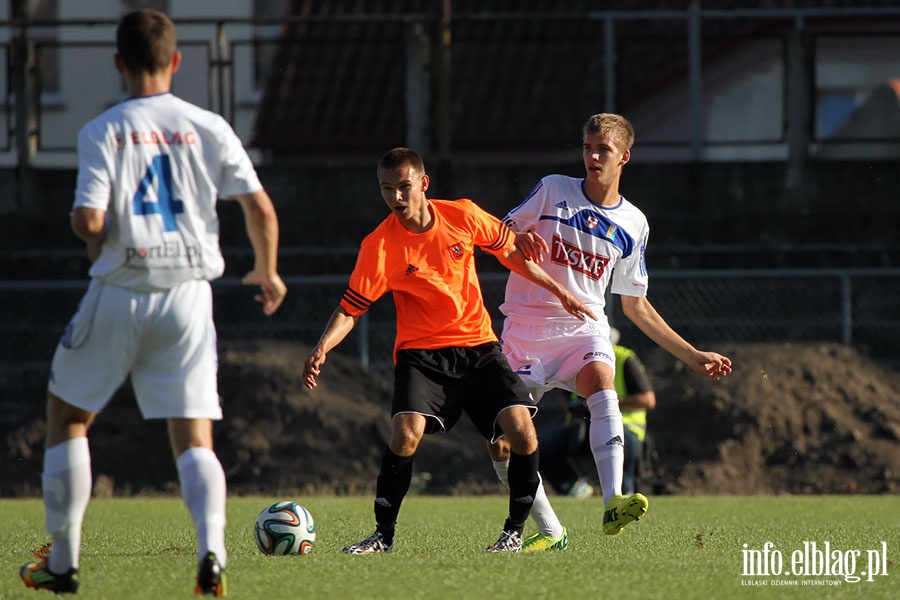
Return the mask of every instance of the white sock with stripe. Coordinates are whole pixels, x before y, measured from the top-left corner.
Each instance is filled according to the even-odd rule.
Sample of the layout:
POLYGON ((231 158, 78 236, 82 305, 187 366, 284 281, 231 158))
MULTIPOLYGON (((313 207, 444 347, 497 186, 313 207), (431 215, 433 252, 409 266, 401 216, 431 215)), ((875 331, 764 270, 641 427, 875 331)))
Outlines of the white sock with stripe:
POLYGON ((616 390, 603 390, 588 397, 586 401, 591 415, 589 431, 590 443, 603 493, 604 505, 615 495, 621 494, 624 457, 624 428, 616 390))

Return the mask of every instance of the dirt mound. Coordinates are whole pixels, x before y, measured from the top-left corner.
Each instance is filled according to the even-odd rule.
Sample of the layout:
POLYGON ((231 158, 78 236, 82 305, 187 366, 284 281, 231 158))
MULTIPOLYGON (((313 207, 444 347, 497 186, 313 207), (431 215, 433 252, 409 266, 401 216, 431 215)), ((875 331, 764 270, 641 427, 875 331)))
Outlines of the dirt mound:
MULTIPOLYGON (((329 355, 317 388, 312 392, 301 385, 300 377, 303 363, 311 349, 299 344, 265 342, 225 344, 221 352, 220 385, 227 417, 218 429, 217 444, 233 490, 257 494, 261 487, 283 490, 325 491, 350 494, 373 491, 382 453, 390 432, 391 381, 359 367, 357 362, 333 352, 329 355), (240 391, 241 399, 230 391, 240 391)), ((469 470, 471 459, 478 456, 483 476, 493 473, 483 441, 470 425, 451 435, 430 436, 417 455, 416 470, 419 474, 416 486, 447 494, 455 487, 477 485, 480 478, 469 470)))
MULTIPOLYGON (((330 354, 316 390, 308 391, 300 382, 302 363, 311 352, 308 346, 285 342, 220 342, 219 388, 225 419, 215 424, 215 445, 227 475, 230 493, 373 493, 381 456, 389 434, 392 382, 334 351, 330 354)), ((96 494, 177 493, 177 473, 170 455, 164 422, 142 420, 128 384, 119 391, 93 425, 90 437, 96 494)), ((417 455, 415 489, 437 493, 477 492, 487 485, 492 492, 498 489, 482 438, 468 422, 462 422, 448 435, 430 436, 417 455)), ((43 402, 36 403, 28 424, 10 432, 5 439, 4 459, 0 468, 0 495, 39 495, 44 431, 43 402)))
MULTIPOLYGON (((787 493, 896 492, 900 486, 900 396, 900 375, 881 369, 851 349, 836 345, 739 345, 720 349, 735 360, 736 372, 718 384, 704 380, 660 350, 644 357, 658 396, 658 409, 650 414, 650 425, 659 453, 659 479, 670 493, 787 493)), ((222 342, 220 352, 220 390, 226 419, 215 426, 217 449, 227 473, 230 493, 305 493, 371 494, 389 429, 391 382, 332 352, 315 391, 307 391, 300 383, 301 366, 310 348, 286 342, 222 342)), ((97 421, 90 433, 96 494, 169 493, 177 490, 177 477, 162 422, 142 422, 129 390, 121 390, 97 421)), ((465 419, 449 434, 426 437, 416 458, 414 486, 417 491, 444 494, 500 491, 480 436, 465 419)), ((38 418, 7 434, 0 474, 0 494, 6 496, 39 494, 44 423, 38 418)), ((553 407, 542 405, 538 425, 555 417, 553 407)), ((34 413, 39 417, 43 405, 36 403, 34 413)))
POLYGON ((735 371, 721 382, 711 382, 696 376, 662 350, 655 351, 645 362, 657 389, 658 409, 648 414, 648 426, 655 434, 663 476, 669 491, 682 494, 719 493, 744 494, 777 493, 882 493, 900 490, 900 375, 877 366, 850 348, 834 344, 751 344, 717 348, 734 360, 735 371))

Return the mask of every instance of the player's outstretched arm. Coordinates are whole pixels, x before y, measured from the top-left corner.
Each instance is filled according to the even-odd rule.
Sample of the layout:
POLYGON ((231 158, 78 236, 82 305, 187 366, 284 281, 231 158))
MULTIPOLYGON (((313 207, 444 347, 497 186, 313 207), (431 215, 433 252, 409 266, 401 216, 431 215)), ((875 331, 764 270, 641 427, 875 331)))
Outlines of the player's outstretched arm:
POLYGON ((585 303, 566 288, 554 280, 545 270, 532 260, 528 260, 517 247, 513 246, 510 250, 495 255, 504 266, 554 294, 560 301, 565 310, 580 320, 588 318, 597 320, 596 316, 585 303))
POLYGON ((271 315, 279 308, 286 294, 286 287, 277 271, 277 257, 279 229, 275 208, 268 195, 264 190, 237 196, 244 213, 247 231, 254 253, 255 260, 253 270, 242 279, 244 285, 259 285, 261 292, 254 299, 262 304, 264 314, 271 315))
POLYGON ((711 379, 718 380, 725 376, 732 371, 732 363, 730 359, 718 353, 698 350, 689 343, 670 327, 649 301, 646 297, 638 297, 621 295, 621 302, 624 314, 633 322, 651 339, 661 347, 686 364, 694 371, 711 379))
POLYGON ((340 305, 332 314, 319 341, 311 354, 304 363, 302 378, 304 385, 310 390, 317 386, 316 378, 320 375, 322 366, 326 361, 327 353, 341 342, 357 323, 358 318, 348 314, 340 305))

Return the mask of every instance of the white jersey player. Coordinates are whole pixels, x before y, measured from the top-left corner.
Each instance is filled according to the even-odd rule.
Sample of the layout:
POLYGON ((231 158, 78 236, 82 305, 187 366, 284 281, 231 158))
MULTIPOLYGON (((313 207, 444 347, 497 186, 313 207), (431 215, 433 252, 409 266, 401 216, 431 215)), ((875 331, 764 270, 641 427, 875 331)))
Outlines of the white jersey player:
MULTIPOLYGON (((597 206, 584 193, 584 180, 560 175, 551 175, 542 179, 525 200, 505 217, 504 221, 515 233, 534 232, 547 242, 550 250, 542 266, 556 280, 580 296, 597 315, 603 313, 607 288, 618 294, 644 296, 647 288, 647 276, 644 258, 649 229, 646 217, 638 208, 622 197, 612 207, 597 206)), ((506 288, 505 301, 500 308, 506 317, 542 320, 568 320, 571 316, 540 288, 512 272, 506 288)))
MULTIPOLYGON (((549 275, 579 296, 600 320, 578 321, 562 311, 558 303, 528 282, 511 273, 501 310, 506 316, 502 336, 503 350, 510 364, 537 397, 555 386, 584 396, 591 411, 590 441, 604 497, 603 531, 617 536, 626 525, 642 517, 650 504, 642 494, 621 495, 624 433, 614 382, 615 359, 604 308, 607 290, 620 295, 624 313, 648 336, 699 373, 716 380, 731 371, 731 360, 716 353, 697 350, 669 327, 646 298, 648 281, 644 258, 650 229, 645 215, 618 192, 623 167, 630 158, 634 135, 630 122, 618 115, 604 113, 592 116, 583 128, 583 157, 586 175, 583 179, 554 175, 543 178, 526 199, 506 216, 505 221, 517 235, 517 245, 526 256, 540 262, 549 275)), ((567 533, 552 510, 541 485, 531 514, 539 530, 526 540, 522 550, 560 549, 567 545, 567 533)), ((498 475, 505 483, 506 451, 501 443, 489 447, 498 475)))
POLYGON ((222 117, 193 105, 167 92, 155 95, 130 98, 111 108, 82 128, 78 139, 79 173, 74 206, 108 211, 109 216, 108 231, 100 256, 91 267, 90 274, 93 278, 127 289, 149 292, 170 289, 186 281, 215 279, 223 273, 224 263, 219 246, 219 232, 216 204, 218 197, 231 198, 263 190, 253 166, 240 140, 222 117))
POLYGON ((275 210, 237 136, 224 119, 172 96, 169 89, 182 57, 176 49, 174 24, 165 14, 147 9, 127 14, 118 24, 115 62, 131 97, 86 125, 78 137, 79 170, 72 222, 73 231, 85 242, 91 261, 91 284, 54 354, 48 388, 46 448, 42 480, 47 530, 52 536, 52 551, 38 551, 39 561, 23 565, 20 574, 26 586, 65 594, 77 592, 82 520, 91 494, 92 477, 87 432, 95 416, 129 375, 143 417, 166 419, 184 500, 196 527, 198 545, 197 593, 223 595, 225 591, 225 474, 213 449, 212 420, 222 418, 217 387, 217 355, 210 280, 222 275, 224 265, 218 242, 217 197, 235 197, 242 206, 256 263, 243 282, 260 286, 264 314, 273 314, 287 291, 277 271, 278 225, 275 210))

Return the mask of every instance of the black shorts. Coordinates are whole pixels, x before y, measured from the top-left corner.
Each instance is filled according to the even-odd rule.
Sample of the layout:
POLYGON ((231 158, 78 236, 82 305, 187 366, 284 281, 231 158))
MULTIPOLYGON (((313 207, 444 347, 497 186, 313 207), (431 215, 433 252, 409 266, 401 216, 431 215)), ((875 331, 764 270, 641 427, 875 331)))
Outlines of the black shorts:
POLYGON ((484 438, 493 442, 503 436, 496 422, 497 417, 501 411, 512 406, 524 406, 530 409, 532 416, 537 412, 536 404, 525 385, 510 367, 497 342, 471 347, 452 347, 428 350, 412 349, 398 351, 395 372, 395 383, 391 416, 402 413, 417 413, 429 417, 425 433, 451 430, 464 411, 484 438))

